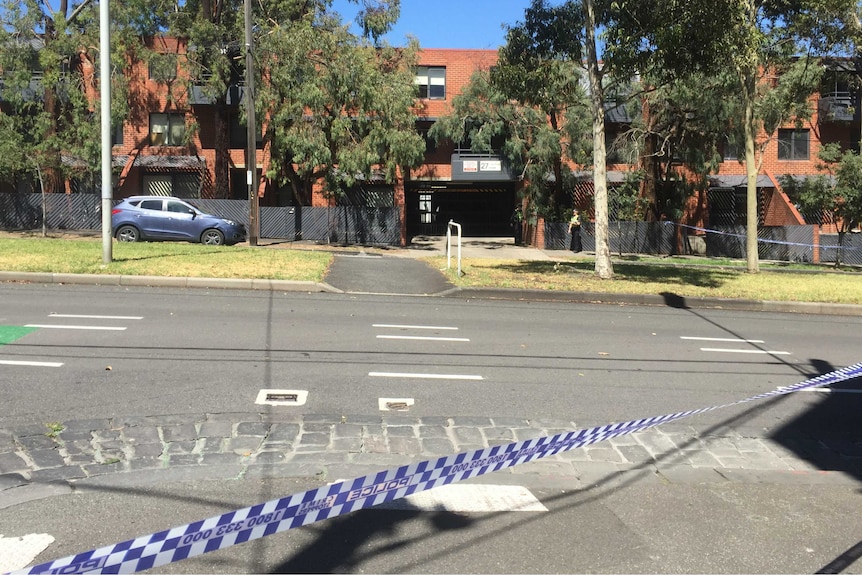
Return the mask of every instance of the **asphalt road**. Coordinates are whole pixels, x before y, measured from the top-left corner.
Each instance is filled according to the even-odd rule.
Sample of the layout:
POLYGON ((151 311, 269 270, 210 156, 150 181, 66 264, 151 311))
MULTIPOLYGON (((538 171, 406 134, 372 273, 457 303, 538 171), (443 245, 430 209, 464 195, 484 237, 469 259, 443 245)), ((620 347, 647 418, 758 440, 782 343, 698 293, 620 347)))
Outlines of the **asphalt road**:
MULTIPOLYGON (((4 304, 0 325, 42 325, 36 331, 1 348, 5 359, 63 363, 62 367, 4 366, 5 376, 12 384, 4 389, 7 425, 117 416, 218 412, 252 408, 261 389, 307 390, 306 405, 287 408, 298 412, 354 415, 380 413, 379 398, 411 398, 411 415, 539 417, 574 420, 578 425, 595 425, 734 401, 859 361, 856 332, 862 319, 856 318, 592 305, 319 294, 63 286, 40 287, 9 284, 1 287, 4 304)), ((823 400, 812 394, 777 402, 759 417, 736 425, 767 429, 823 400)), ((702 425, 719 425, 727 414, 703 415, 702 425)))
MULTIPOLYGON (((2 428, 17 430, 54 421, 120 421, 125 416, 162 418, 173 429, 203 413, 289 412, 285 417, 352 422, 381 416, 381 397, 411 405, 397 416, 425 424, 444 416, 454 423, 530 420, 549 432, 557 425, 588 426, 731 402, 859 361, 858 318, 713 310, 398 296, 229 290, 1 284, 0 326, 40 326, 0 347, 0 361, 63 365, 0 364, 2 428), (254 403, 262 388, 308 392, 304 405, 261 406, 254 403)), ((159 568, 158 572, 804 572, 852 572, 859 554, 859 468, 851 465, 858 442, 859 384, 851 381, 845 393, 800 393, 760 403, 717 410, 669 427, 687 435, 686 461, 695 462, 700 452, 715 457, 706 465, 630 461, 624 467, 603 458, 603 450, 510 475, 490 475, 478 482, 522 484, 545 505, 547 512, 466 512, 443 504, 436 512, 366 511, 159 568), (732 468, 714 469, 725 447, 741 442, 768 446, 732 468), (828 452, 840 462, 819 459, 797 448, 832 441, 847 449, 828 452), (801 461, 781 468, 790 459, 761 459, 784 450, 801 461), (706 435, 731 438, 717 448, 699 442, 706 435)), ((21 497, 0 511, 0 533, 10 536, 49 531, 56 540, 39 559, 47 560, 290 493, 368 469, 361 465, 333 465, 332 453, 310 453, 317 465, 282 467, 226 467, 221 481, 211 467, 165 467, 80 481, 72 491, 63 482, 21 485, 43 495, 21 497)), ((373 468, 401 464, 394 451, 374 460, 373 468)), ((1 474, 0 490, 19 473, 1 474)), ((626 444, 614 444, 616 455, 628 453, 626 444)), ((109 444, 111 428, 99 432, 109 444)))

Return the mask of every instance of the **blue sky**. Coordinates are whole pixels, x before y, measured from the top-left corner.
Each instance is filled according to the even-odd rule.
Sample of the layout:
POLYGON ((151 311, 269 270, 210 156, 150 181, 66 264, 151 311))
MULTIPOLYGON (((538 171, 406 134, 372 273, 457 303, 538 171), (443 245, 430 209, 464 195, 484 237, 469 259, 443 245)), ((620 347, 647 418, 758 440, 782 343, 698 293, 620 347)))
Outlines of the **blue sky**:
MULTIPOLYGON (((457 48, 496 49, 506 42, 502 24, 513 26, 522 19, 531 0, 401 0, 401 16, 393 31, 385 37, 390 44, 403 45, 408 34, 416 37, 423 48, 457 48)), ((344 0, 334 0, 333 6, 348 21, 352 21, 357 11, 356 5, 344 0)))

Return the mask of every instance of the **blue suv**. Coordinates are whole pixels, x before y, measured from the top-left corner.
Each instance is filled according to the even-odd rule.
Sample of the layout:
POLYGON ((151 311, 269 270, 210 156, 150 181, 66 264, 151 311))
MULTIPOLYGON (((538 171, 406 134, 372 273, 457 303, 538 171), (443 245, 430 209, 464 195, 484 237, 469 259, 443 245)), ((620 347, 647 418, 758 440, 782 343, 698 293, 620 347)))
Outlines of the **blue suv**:
POLYGON ((231 245, 246 240, 246 229, 242 224, 202 212, 187 202, 176 197, 134 196, 123 200, 112 209, 112 228, 117 241, 132 242, 147 240, 173 240, 195 242, 211 245, 231 245))

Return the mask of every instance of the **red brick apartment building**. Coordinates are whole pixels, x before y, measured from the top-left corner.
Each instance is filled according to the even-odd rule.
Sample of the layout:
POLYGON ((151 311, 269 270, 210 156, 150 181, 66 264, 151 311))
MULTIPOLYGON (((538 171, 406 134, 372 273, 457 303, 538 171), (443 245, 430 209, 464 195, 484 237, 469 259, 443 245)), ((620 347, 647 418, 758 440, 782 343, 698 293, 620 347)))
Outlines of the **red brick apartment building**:
MULTIPOLYGON (((213 198, 215 171, 215 105, 194 87, 168 98, 169 86, 152 80, 146 64, 139 62, 132 65, 130 96, 132 111, 117 136, 113 148, 114 164, 122 167, 114 194, 118 198, 141 194, 171 194, 186 197, 213 198), (181 145, 188 125, 194 122, 200 127, 189 145, 181 145)), ((477 154, 454 145, 436 146, 429 140, 424 165, 391 184, 376 183, 387 188, 402 216, 402 243, 419 234, 444 234, 450 219, 460 223, 465 236, 509 236, 509 222, 521 183, 500 154, 477 154)), ((816 112, 803 128, 789 127, 778 130, 768 142, 759 179, 762 225, 804 225, 804 220, 781 190, 778 179, 783 175, 805 176, 818 173, 815 164, 821 142, 841 142, 848 147, 859 139, 860 113, 849 91, 836 84, 835 89, 811 100, 816 112)), ((491 68, 497 60, 496 50, 426 49, 421 52, 415 80, 420 93, 415 108, 417 130, 425 133, 438 117, 450 112, 453 98, 462 90, 475 70, 491 68)), ((728 149, 718 174, 712 177, 710 191, 691 198, 683 223, 695 226, 744 224, 745 218, 745 171, 733 151, 728 149)), ((231 87, 226 99, 230 128, 229 162, 230 198, 247 199, 246 168, 245 164, 246 130, 240 123, 242 86, 231 87)), ((261 205, 283 205, 292 201, 289 194, 280 193, 273 183, 260 178, 259 191, 261 205)), ((175 39, 158 39, 159 51, 182 54, 184 48, 175 39)), ((259 143, 256 162, 259 175, 267 171, 269 160, 268 149, 259 143)), ((622 181, 623 175, 632 166, 609 165, 609 184, 622 181)), ((608 115, 608 133, 624 129, 624 119, 608 115)), ((327 206, 333 201, 315 192, 313 206, 327 206)), ((533 240, 542 243, 541 232, 533 240)))

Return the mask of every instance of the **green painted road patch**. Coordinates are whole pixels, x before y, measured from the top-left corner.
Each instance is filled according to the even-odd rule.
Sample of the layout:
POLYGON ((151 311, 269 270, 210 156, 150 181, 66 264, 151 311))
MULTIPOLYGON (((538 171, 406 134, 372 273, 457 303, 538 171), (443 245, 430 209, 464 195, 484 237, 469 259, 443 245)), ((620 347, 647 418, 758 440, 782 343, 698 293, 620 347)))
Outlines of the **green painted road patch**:
POLYGON ((0 325, 0 345, 8 344, 38 329, 34 327, 12 326, 4 326, 0 325))

